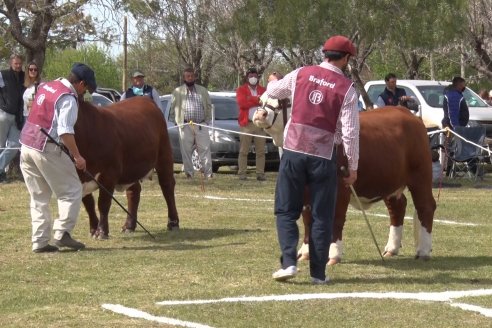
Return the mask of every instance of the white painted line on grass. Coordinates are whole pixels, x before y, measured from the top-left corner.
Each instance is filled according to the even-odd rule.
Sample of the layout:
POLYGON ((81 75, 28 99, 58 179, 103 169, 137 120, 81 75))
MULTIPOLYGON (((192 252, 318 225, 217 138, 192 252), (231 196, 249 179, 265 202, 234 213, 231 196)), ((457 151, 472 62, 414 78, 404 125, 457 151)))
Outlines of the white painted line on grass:
POLYGON ((489 309, 473 305, 469 304, 459 303, 451 303, 450 305, 454 307, 457 307, 468 311, 477 312, 485 316, 490 317, 492 318, 492 309, 489 309))
POLYGON ((492 295, 492 289, 479 289, 481 290, 457 291, 435 292, 428 293, 420 292, 413 293, 399 292, 382 292, 378 293, 374 292, 337 293, 296 294, 278 295, 258 296, 226 298, 219 299, 199 300, 171 301, 167 301, 157 302, 158 305, 181 305, 200 304, 240 302, 255 302, 278 301, 295 301, 306 300, 329 299, 354 298, 385 299, 402 299, 427 301, 448 302, 458 298, 466 297, 487 296, 492 295))
MULTIPOLYGON (((275 201, 272 199, 264 199, 236 198, 216 196, 206 195, 186 195, 187 197, 198 198, 203 198, 213 200, 224 200, 239 201, 243 202, 247 201, 254 202, 269 202, 273 203, 275 201)), ((472 223, 466 222, 460 222, 448 220, 434 219, 433 222, 435 223, 439 223, 451 225, 466 226, 479 226, 479 224, 472 223)), ((389 214, 382 214, 366 212, 366 215, 376 217, 389 218, 389 214)), ((347 213, 357 214, 361 212, 353 209, 348 209, 347 213)), ((148 194, 144 196, 151 197, 162 197, 161 194, 148 194)), ((405 216, 404 219, 413 220, 413 217, 405 216)))
POLYGON ((171 318, 155 316, 143 311, 137 309, 131 308, 126 307, 118 304, 104 304, 101 306, 105 309, 134 318, 138 318, 176 326, 192 328, 213 328, 210 326, 191 322, 183 321, 171 318))
MULTIPOLYGON (((480 290, 457 291, 435 292, 426 293, 422 292, 409 293, 405 292, 379 292, 329 293, 303 294, 272 295, 264 296, 249 296, 202 300, 168 301, 157 302, 156 304, 169 306, 174 305, 194 305, 220 303, 257 302, 280 301, 303 301, 307 300, 355 298, 364 299, 391 299, 442 302, 466 311, 476 312, 484 316, 492 318, 492 309, 484 308, 479 306, 463 303, 454 303, 453 300, 465 297, 469 297, 488 296, 492 295, 492 289, 478 289, 480 290)), ((210 326, 171 318, 155 316, 140 310, 123 306, 118 304, 102 304, 102 308, 127 316, 176 326, 194 328, 213 328, 210 326)))

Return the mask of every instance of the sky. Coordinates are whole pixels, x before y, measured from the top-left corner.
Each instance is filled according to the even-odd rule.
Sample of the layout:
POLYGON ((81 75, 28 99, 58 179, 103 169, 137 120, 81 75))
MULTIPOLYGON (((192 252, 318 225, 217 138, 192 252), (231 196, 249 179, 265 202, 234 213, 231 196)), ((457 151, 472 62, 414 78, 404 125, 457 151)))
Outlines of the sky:
MULTIPOLYGON (((109 48, 110 56, 115 58, 123 53, 124 14, 120 13, 116 13, 108 8, 102 7, 103 6, 86 5, 84 8, 84 13, 90 15, 99 21, 102 29, 104 30, 113 29, 117 37, 109 48)), ((127 41, 130 45, 134 39, 135 40, 137 36, 137 23, 131 14, 127 14, 127 41)), ((98 47, 105 49, 106 45, 101 42, 95 42, 98 47)))

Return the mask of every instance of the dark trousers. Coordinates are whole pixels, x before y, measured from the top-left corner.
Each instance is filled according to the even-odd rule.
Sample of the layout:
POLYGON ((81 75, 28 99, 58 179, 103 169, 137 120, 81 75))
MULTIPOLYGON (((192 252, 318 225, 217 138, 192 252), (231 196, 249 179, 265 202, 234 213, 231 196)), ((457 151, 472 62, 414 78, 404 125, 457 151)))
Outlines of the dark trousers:
POLYGON ((297 264, 297 247, 299 239, 299 231, 297 221, 302 211, 304 189, 306 185, 310 188, 312 214, 313 218, 309 242, 310 262, 310 275, 319 279, 326 279, 325 272, 332 233, 332 228, 335 208, 337 184, 336 159, 335 150, 331 160, 295 152, 284 150, 281 160, 276 186, 275 199, 275 211, 278 237, 282 256, 282 269, 297 264))

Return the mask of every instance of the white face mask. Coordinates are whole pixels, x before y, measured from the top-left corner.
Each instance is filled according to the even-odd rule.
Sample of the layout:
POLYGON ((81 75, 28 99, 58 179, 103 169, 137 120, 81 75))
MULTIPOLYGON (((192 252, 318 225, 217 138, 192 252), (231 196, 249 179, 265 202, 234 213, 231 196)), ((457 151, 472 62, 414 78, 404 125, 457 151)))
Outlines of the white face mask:
POLYGON ((258 81, 259 80, 255 77, 250 77, 248 80, 251 85, 256 85, 258 81))

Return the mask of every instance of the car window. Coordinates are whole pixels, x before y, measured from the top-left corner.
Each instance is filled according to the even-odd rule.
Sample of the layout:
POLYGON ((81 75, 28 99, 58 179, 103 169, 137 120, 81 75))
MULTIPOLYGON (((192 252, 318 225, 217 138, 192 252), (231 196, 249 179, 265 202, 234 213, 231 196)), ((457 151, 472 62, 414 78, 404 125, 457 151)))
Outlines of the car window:
MULTIPOLYGON (((417 89, 419 90, 423 97, 430 106, 442 108, 444 97, 444 93, 445 85, 434 85, 430 86, 418 86, 417 89)), ((466 88, 463 95, 469 107, 488 107, 488 105, 475 93, 470 89, 466 88)))
POLYGON ((373 103, 377 103, 376 102, 380 94, 384 91, 385 87, 385 85, 371 85, 368 89, 368 91, 367 92, 369 97, 373 103))
POLYGON ((104 96, 100 95, 93 94, 92 97, 92 102, 94 105, 101 106, 106 106, 112 104, 112 101, 104 96))
POLYGON ((167 108, 168 102, 169 104, 169 100, 167 99, 161 99, 162 108, 167 108))
POLYGON ((488 105, 475 93, 471 90, 467 88, 464 90, 463 95, 469 107, 488 107, 488 105))
POLYGON ((212 98, 212 102, 214 106, 215 114, 215 120, 238 120, 238 108, 237 103, 235 98, 220 97, 222 98, 212 98))

